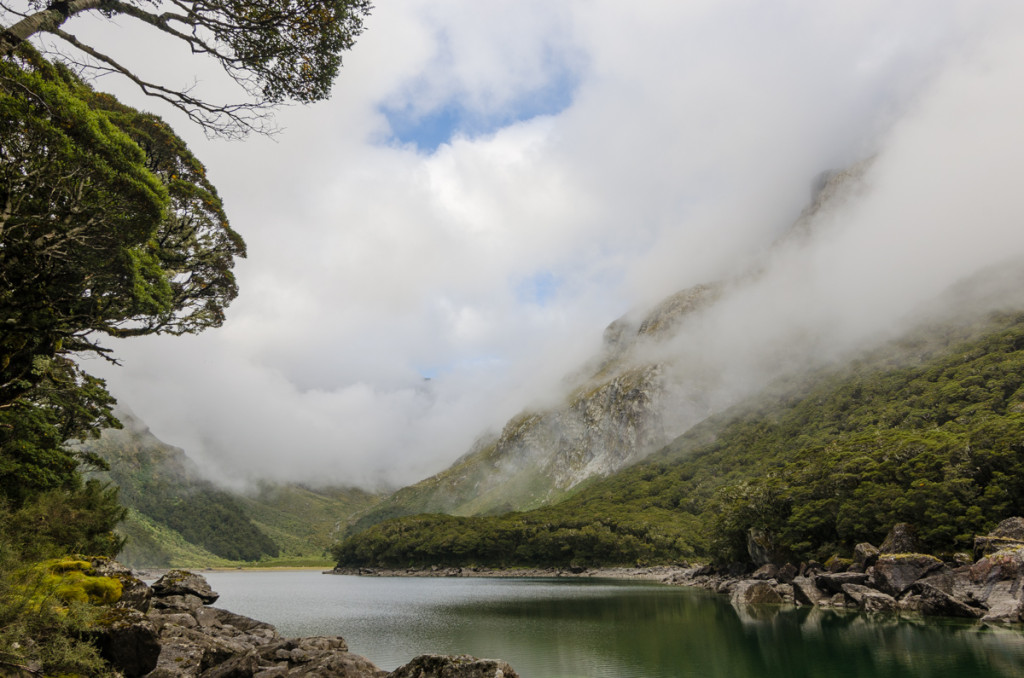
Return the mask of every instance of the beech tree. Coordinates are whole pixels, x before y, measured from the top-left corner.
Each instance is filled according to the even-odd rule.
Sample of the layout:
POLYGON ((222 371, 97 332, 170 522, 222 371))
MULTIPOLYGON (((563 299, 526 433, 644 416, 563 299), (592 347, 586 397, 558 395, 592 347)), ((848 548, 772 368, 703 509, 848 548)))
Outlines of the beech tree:
POLYGON ((232 270, 236 258, 246 254, 243 240, 230 226, 220 200, 203 167, 177 135, 157 116, 139 112, 95 91, 65 67, 47 61, 25 44, 0 62, 0 508, 32 510, 29 504, 55 492, 67 503, 81 499, 107 517, 107 530, 121 518, 113 498, 83 484, 79 466, 103 463, 66 444, 118 424, 111 411, 114 401, 100 380, 85 373, 77 360, 90 353, 114 361, 102 338, 198 332, 222 324, 225 308, 238 293, 232 270))
POLYGON ((327 99, 341 63, 341 53, 352 47, 372 6, 369 0, 72 0, 55 1, 27 0, 20 3, 1 1, 0 57, 9 56, 17 46, 34 36, 52 35, 71 48, 64 58, 95 69, 125 76, 149 95, 157 97, 180 109, 209 133, 224 136, 240 136, 252 131, 267 131, 267 108, 289 101, 305 103, 327 99), (226 104, 204 100, 188 90, 146 80, 137 68, 124 64, 96 46, 87 44, 68 31, 67 25, 75 18, 87 14, 124 18, 186 43, 193 53, 212 57, 252 97, 249 102, 226 104))

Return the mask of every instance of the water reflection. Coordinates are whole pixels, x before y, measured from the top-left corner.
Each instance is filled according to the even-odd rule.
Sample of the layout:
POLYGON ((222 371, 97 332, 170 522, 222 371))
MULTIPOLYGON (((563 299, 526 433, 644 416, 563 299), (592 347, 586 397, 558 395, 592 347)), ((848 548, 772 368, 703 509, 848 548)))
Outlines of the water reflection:
POLYGON ((716 678, 830 676, 842 677, 997 678, 1024 675, 1024 634, 1017 630, 989 629, 968 623, 911 621, 808 608, 734 608, 720 597, 700 591, 638 584, 568 580, 381 579, 320 576, 310 573, 213 573, 208 579, 223 596, 218 605, 275 623, 285 634, 335 634, 344 636, 352 649, 390 670, 422 652, 464 653, 507 659, 524 678, 683 678, 693 676, 716 678))

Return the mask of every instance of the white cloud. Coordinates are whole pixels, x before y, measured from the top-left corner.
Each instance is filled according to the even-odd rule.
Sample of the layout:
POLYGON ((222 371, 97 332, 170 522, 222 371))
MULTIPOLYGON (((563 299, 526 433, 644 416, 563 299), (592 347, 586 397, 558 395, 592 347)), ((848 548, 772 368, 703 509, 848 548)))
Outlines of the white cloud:
POLYGON ((381 2, 354 52, 348 55, 332 101, 280 114, 286 130, 278 141, 209 142, 179 123, 220 189, 234 224, 250 244, 250 258, 239 266, 241 293, 223 329, 196 338, 160 338, 118 343, 126 366, 104 372, 116 394, 161 436, 227 477, 271 475, 291 480, 408 483, 445 467, 486 430, 558 386, 561 377, 595 350, 603 326, 630 307, 728 273, 772 241, 808 199, 816 174, 887 146, 874 177, 899 188, 899 196, 880 190, 856 219, 864 228, 885 228, 886 221, 934 221, 946 248, 932 252, 914 229, 893 234, 892 248, 876 244, 884 235, 844 230, 811 264, 836 274, 781 278, 750 299, 751 312, 770 313, 761 301, 816 285, 807 305, 894 314, 916 304, 953 273, 972 270, 993 255, 962 229, 962 220, 980 222, 986 238, 1001 238, 1020 215, 1012 199, 1013 163, 1020 149, 1004 136, 1017 133, 1016 86, 1000 94, 992 83, 1016 74, 1019 53, 1007 45, 1022 36, 1015 2, 381 2), (571 70, 575 89, 569 106, 556 114, 512 123, 488 135, 456 136, 432 153, 388 142, 384 107, 426 112, 447 101, 492 117, 571 70), (948 193, 948 177, 938 171, 954 164, 969 194, 995 198, 985 206, 936 205, 926 210, 929 195, 948 193), (954 122, 971 125, 983 102, 991 116, 989 135, 931 148, 954 122), (522 282, 550 273, 560 282, 543 304, 520 293, 522 282), (924 248, 945 273, 933 274, 913 254, 924 248), (862 261, 903 274, 864 276, 862 261))

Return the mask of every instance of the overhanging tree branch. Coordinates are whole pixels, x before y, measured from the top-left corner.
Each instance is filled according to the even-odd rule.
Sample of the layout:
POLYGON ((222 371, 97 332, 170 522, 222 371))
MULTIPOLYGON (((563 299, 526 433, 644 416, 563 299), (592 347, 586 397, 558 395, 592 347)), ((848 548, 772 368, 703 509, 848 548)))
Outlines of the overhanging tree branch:
MULTIPOLYGON (((290 101, 305 103, 326 99, 341 64, 341 52, 350 49, 363 29, 363 21, 372 8, 370 0, 100 0, 63 0, 45 4, 39 0, 24 0, 25 11, 11 9, 12 0, 4 0, 0 21, 13 15, 21 18, 5 29, 0 25, 0 58, 9 58, 18 45, 36 35, 47 34, 56 36, 104 66, 98 68, 127 77, 146 93, 179 108, 211 135, 239 137, 254 131, 265 133, 273 130, 268 116, 257 113, 290 101), (240 104, 211 104, 189 91, 150 82, 131 66, 77 40, 62 27, 70 18, 87 13, 99 13, 105 16, 128 16, 187 45, 193 53, 213 58, 246 92, 253 102, 240 104)), ((76 59, 62 56, 65 61, 89 67, 76 59)))
POLYGON ((267 133, 273 131, 270 113, 259 104, 251 103, 219 105, 211 103, 190 94, 188 90, 175 90, 142 79, 133 72, 109 56, 100 52, 60 29, 53 29, 51 32, 87 55, 106 65, 110 70, 127 78, 135 84, 147 95, 163 100, 186 114, 190 119, 212 135, 231 138, 245 137, 249 132, 267 133))

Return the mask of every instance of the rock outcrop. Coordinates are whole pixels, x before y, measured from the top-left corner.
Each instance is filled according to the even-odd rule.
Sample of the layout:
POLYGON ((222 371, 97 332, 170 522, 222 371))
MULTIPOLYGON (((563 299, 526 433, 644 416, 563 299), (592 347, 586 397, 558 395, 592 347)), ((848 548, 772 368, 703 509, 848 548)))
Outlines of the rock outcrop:
POLYGON ((103 657, 126 678, 511 678, 518 678, 515 672, 506 662, 463 656, 423 655, 390 673, 380 669, 364 657, 350 652, 342 637, 284 638, 269 624, 211 606, 219 598, 202 576, 183 570, 172 570, 149 587, 116 564, 105 563, 106 576, 130 577, 148 591, 147 596, 136 586, 101 619, 94 633, 94 640, 103 657))
POLYGON ((802 563, 797 577, 784 577, 779 575, 797 571, 789 562, 781 567, 764 565, 751 575, 738 576, 706 566, 689 570, 684 576, 676 575, 668 583, 699 586, 729 595, 735 605, 788 603, 808 606, 850 608, 873 614, 896 614, 909 613, 980 620, 989 624, 1024 624, 1024 539, 1024 518, 1014 518, 1003 522, 990 535, 976 538, 976 543, 992 544, 1001 539, 1002 548, 980 556, 973 564, 964 564, 959 553, 947 562, 928 554, 905 552, 916 543, 912 526, 901 524, 893 527, 880 550, 869 544, 858 544, 847 571, 829 571, 817 563, 802 563), (767 577, 774 570, 776 577, 767 577))

